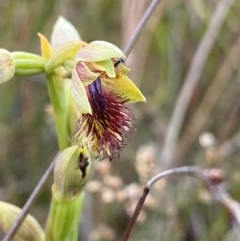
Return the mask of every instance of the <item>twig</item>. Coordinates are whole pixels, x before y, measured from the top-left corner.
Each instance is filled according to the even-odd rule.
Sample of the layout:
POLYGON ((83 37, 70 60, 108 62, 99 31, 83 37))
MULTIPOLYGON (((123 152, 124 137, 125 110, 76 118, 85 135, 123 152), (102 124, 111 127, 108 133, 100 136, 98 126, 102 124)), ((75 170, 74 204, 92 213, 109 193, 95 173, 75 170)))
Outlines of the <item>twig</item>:
POLYGON ((20 227, 25 218, 29 212, 33 204, 37 198, 41 191, 43 187, 51 173, 54 167, 56 161, 60 153, 59 151, 55 156, 51 163, 45 172, 36 186, 34 190, 31 194, 24 206, 23 205, 22 211, 11 227, 6 234, 2 241, 9 241, 16 233, 20 227))
POLYGON ((152 178, 146 185, 140 198, 139 199, 133 214, 131 219, 127 227, 123 237, 122 241, 128 241, 133 228, 135 224, 139 214, 142 208, 146 198, 151 188, 156 182, 162 178, 175 174, 185 174, 186 176, 186 173, 190 174, 195 171, 198 167, 193 167, 185 166, 187 167, 182 167, 168 170, 160 173, 152 178))
POLYGON ((140 212, 142 208, 146 198, 150 190, 148 187, 145 187, 141 196, 139 199, 133 214, 131 219, 128 225, 124 234, 124 236, 122 240, 123 241, 127 241, 129 238, 132 230, 135 224, 140 212))
POLYGON ((174 175, 172 174, 177 174, 192 175, 197 172, 200 168, 196 166, 183 166, 185 167, 181 167, 168 170, 162 172, 153 177, 146 185, 147 188, 150 189, 151 189, 154 184, 161 179, 167 176, 174 175))
POLYGON ((135 224, 139 214, 143 206, 147 196, 150 190, 155 183, 161 179, 168 176, 177 174, 180 175, 187 175, 192 176, 201 180, 202 180, 214 198, 218 201, 223 204, 223 205, 229 212, 232 218, 232 226, 238 241, 240 241, 239 237, 240 223, 240 207, 238 203, 230 197, 226 190, 219 184, 223 181, 224 175, 223 171, 215 168, 207 170, 203 170, 202 168, 195 166, 184 166, 186 167, 181 167, 168 170, 160 173, 152 178, 146 185, 140 198, 139 199, 131 219, 127 227, 123 237, 122 241, 128 241, 133 228, 135 224))
POLYGON ((127 44, 124 50, 124 52, 126 56, 129 55, 129 54, 138 40, 140 36, 142 30, 146 24, 152 14, 161 0, 153 0, 148 8, 141 19, 135 30, 127 44))
POLYGON ((184 81, 184 83, 176 102, 165 140, 163 148, 161 158, 160 156, 161 163, 165 168, 172 165, 172 161, 176 147, 177 140, 179 135, 186 112, 190 101, 201 74, 204 64, 211 49, 219 32, 221 26, 234 0, 221 0, 218 5, 211 19, 210 23, 206 32, 196 51, 184 81))

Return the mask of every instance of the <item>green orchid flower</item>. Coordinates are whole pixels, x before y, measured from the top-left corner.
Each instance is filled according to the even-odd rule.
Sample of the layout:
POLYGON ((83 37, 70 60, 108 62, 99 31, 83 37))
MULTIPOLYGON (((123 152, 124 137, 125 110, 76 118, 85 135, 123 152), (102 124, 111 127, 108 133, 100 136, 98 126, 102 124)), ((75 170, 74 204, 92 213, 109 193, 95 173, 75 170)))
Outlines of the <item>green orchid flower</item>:
POLYGON ((82 147, 87 147, 92 151, 96 151, 101 161, 106 155, 111 161, 115 153, 118 154, 124 143, 124 138, 127 134, 132 126, 132 122, 134 115, 130 109, 126 105, 126 103, 132 103, 140 101, 146 102, 145 98, 140 91, 126 75, 131 70, 124 65, 126 57, 119 48, 112 44, 105 41, 94 41, 88 44, 80 40, 80 37, 74 27, 61 16, 55 25, 52 36, 52 47, 44 36, 40 35, 43 55, 48 61, 45 67, 45 72, 50 73, 55 72, 56 76, 64 73, 62 66, 71 74, 71 93, 74 105, 80 113, 80 117, 76 124, 73 132, 75 139, 79 142, 82 147), (69 32, 69 36, 65 33, 69 32))
POLYGON ((72 74, 72 96, 79 110, 82 114, 76 125, 74 132, 75 138, 81 141, 81 145, 86 146, 98 153, 100 160, 107 155, 110 161, 116 153, 118 155, 124 143, 123 139, 132 126, 132 120, 135 118, 132 112, 125 104, 129 102, 132 103, 140 101, 146 102, 145 98, 139 90, 134 84, 126 75, 131 70, 124 65, 125 59, 126 58, 122 51, 113 44, 103 41, 94 41, 80 49, 76 58, 77 63, 72 74))

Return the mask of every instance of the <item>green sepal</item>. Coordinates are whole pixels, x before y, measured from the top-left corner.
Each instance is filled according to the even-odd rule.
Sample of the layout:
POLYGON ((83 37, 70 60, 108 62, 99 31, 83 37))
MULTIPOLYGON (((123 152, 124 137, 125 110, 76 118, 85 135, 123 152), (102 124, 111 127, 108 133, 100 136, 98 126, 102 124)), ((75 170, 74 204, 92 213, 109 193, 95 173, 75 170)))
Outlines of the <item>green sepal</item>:
POLYGON ((80 41, 81 39, 79 34, 76 28, 68 21, 64 18, 65 17, 60 16, 59 17, 54 25, 53 30, 51 36, 51 44, 54 50, 56 50, 59 48, 64 44, 71 41, 80 41))
POLYGON ((106 60, 97 62, 95 63, 103 67, 106 72, 107 76, 111 78, 115 78, 116 76, 116 75, 113 63, 111 60, 112 59, 108 59, 106 60))
POLYGON ((76 59, 77 61, 96 62, 102 61, 113 58, 118 58, 125 57, 124 53, 116 46, 108 42, 104 41, 93 41, 80 50, 77 55, 76 59))
POLYGON ((70 59, 72 59, 76 54, 82 45, 82 43, 78 41, 72 41, 74 42, 69 42, 60 47, 51 57, 47 63, 45 67, 45 69, 46 73, 50 73, 54 71, 53 70, 59 67, 63 64, 65 60, 70 59))

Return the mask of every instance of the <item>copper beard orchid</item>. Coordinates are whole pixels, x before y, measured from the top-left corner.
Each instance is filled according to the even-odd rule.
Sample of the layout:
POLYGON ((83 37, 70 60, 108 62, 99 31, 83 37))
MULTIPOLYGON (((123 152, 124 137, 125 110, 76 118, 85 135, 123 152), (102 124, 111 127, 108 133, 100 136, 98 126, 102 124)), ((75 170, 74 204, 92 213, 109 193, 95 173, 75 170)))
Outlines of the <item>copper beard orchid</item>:
POLYGON ((82 114, 75 127, 74 136, 81 141, 82 145, 87 147, 97 152, 101 160, 104 156, 104 150, 111 161, 115 153, 118 154, 124 144, 123 139, 132 126, 132 121, 134 117, 133 112, 124 104, 130 102, 145 101, 145 98, 137 88, 126 75, 130 70, 123 64, 125 57, 121 50, 114 45, 103 41, 94 41, 81 49, 77 55, 77 64, 73 72, 72 79, 72 95, 78 108, 82 114))

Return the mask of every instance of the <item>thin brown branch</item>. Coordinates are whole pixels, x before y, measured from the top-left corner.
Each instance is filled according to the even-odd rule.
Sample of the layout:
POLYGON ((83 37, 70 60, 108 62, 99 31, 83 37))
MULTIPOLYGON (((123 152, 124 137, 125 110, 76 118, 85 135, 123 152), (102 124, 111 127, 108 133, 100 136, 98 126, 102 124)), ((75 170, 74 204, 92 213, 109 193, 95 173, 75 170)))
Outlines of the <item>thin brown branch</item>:
POLYGON ((148 194, 150 189, 147 187, 146 186, 143 190, 143 192, 140 198, 139 199, 135 209, 132 217, 128 225, 123 237, 122 241, 126 241, 129 240, 130 235, 133 228, 135 224, 140 212, 142 208, 146 198, 148 194))
POLYGON ((122 241, 128 241, 133 228, 135 224, 139 214, 144 204, 146 198, 151 188, 156 182, 162 178, 175 174, 185 174, 186 176, 187 172, 189 175, 195 171, 199 167, 193 167, 185 166, 187 167, 182 167, 168 170, 160 173, 152 178, 146 185, 140 198, 139 199, 135 209, 133 213, 132 217, 129 222, 123 237, 122 241))
POLYGON ((172 165, 173 158, 176 147, 176 145, 186 112, 192 96, 198 82, 208 55, 215 41, 220 29, 227 14, 234 0, 221 0, 218 5, 211 19, 210 23, 206 32, 196 51, 184 81, 183 87, 182 88, 177 99, 176 103, 166 136, 162 152, 160 159, 162 165, 166 168, 172 165))
POLYGON ((56 161, 60 153, 58 152, 55 156, 51 163, 43 175, 38 183, 30 196, 25 204, 22 209, 22 211, 9 230, 6 234, 2 241, 8 241, 12 238, 13 238, 16 233, 20 227, 25 218, 30 211, 31 208, 34 203, 39 195, 44 185, 52 172, 56 161))
POLYGON ((240 223, 240 207, 238 203, 230 197, 230 196, 221 184, 224 178, 224 174, 222 170, 216 168, 205 170, 197 166, 185 166, 164 171, 155 176, 147 183, 139 200, 129 223, 124 234, 122 241, 128 241, 133 228, 135 224, 139 214, 143 206, 147 196, 150 190, 156 182, 165 177, 173 175, 185 175, 192 176, 199 179, 203 182, 214 198, 218 201, 227 209, 231 216, 232 220, 232 224, 234 232, 238 241, 240 241, 239 237, 240 223))
POLYGON ((194 175, 200 168, 196 166, 183 166, 185 167, 181 167, 168 170, 162 172, 153 177, 146 185, 150 190, 154 184, 161 179, 168 176, 177 174, 190 175, 194 175))
POLYGON ((132 50, 134 46, 138 40, 140 36, 141 32, 149 19, 159 3, 160 3, 161 0, 153 0, 148 8, 141 19, 135 30, 127 44, 124 50, 125 55, 127 56, 132 50))

